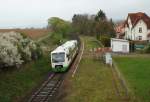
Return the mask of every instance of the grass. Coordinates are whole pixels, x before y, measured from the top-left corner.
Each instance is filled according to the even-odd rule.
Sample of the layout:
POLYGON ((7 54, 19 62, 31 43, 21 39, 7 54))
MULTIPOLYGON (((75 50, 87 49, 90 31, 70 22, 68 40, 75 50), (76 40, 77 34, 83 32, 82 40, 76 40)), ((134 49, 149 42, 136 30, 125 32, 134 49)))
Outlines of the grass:
POLYGON ((117 100, 117 96, 115 95, 114 90, 112 84, 112 77, 108 67, 106 66, 102 63, 98 61, 93 60, 90 58, 84 58, 81 62, 79 69, 79 71, 75 78, 71 79, 71 84, 72 86, 69 91, 69 94, 66 99, 66 102, 118 102, 117 100))
POLYGON ((18 101, 26 95, 35 87, 43 80, 51 69, 49 63, 49 59, 44 57, 36 61, 26 65, 22 68, 17 70, 9 70, 4 72, 0 72, 0 102, 14 102, 18 101))
MULTIPOLYGON (((112 74, 110 69, 108 66, 104 65, 102 61, 94 59, 92 56, 84 56, 81 61, 76 74, 74 78, 69 78, 69 87, 68 87, 64 90, 67 91, 67 95, 64 99, 63 102, 120 102, 115 92, 114 86, 112 85, 113 81, 112 74)), ((97 43, 93 42, 95 43, 91 42, 96 39, 95 38, 89 37, 82 37, 82 40, 84 40, 85 46, 85 50, 88 50, 92 48, 99 47, 100 47, 97 43)))
POLYGON ((140 102, 149 102, 150 98, 149 95, 150 97, 150 57, 144 56, 137 56, 131 57, 127 56, 129 57, 114 57, 115 61, 116 61, 119 68, 121 72, 122 72, 126 79, 131 90, 133 91, 135 96, 136 96, 137 100, 140 100, 140 102))
MULTIPOLYGON (((50 50, 49 51, 53 50, 58 46, 60 46, 60 44, 58 44, 59 40, 58 39, 59 37, 57 33, 54 38, 54 35, 52 33, 48 33, 50 34, 38 40, 39 42, 38 43, 42 46, 46 47, 50 50), (56 38, 55 39, 55 37, 56 37, 56 38), (43 39, 44 39, 44 40, 43 41, 43 39), (56 42, 57 42, 57 43, 56 44, 56 42)), ((62 43, 66 42, 67 41, 69 40, 66 38, 61 38, 61 39, 63 42, 62 43)))
POLYGON ((101 47, 101 46, 95 38, 93 37, 88 36, 84 36, 85 50, 92 50, 90 49, 101 47))
POLYGON ((52 43, 52 39, 51 36, 46 37, 44 40, 43 40, 39 42, 38 42, 41 46, 45 46, 49 48, 53 48, 52 49, 56 47, 56 45, 52 43))

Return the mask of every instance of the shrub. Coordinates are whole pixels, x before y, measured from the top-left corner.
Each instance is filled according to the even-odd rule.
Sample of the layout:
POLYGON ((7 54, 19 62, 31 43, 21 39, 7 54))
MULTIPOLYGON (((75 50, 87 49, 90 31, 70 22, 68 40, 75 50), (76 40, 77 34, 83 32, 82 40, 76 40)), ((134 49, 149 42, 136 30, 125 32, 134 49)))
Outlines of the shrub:
POLYGON ((41 53, 39 54, 38 50, 41 48, 35 44, 36 43, 27 37, 23 36, 22 35, 22 34, 14 32, 9 32, 7 33, 0 33, 0 67, 4 67, 15 66, 21 65, 24 61, 24 63, 32 60, 33 59, 37 59, 40 55, 41 53), (36 55, 36 58, 35 57, 36 55))
POLYGON ((146 47, 145 45, 144 52, 146 53, 150 53, 150 43, 148 44, 147 45, 146 47))
POLYGON ((52 40, 53 44, 57 44, 58 45, 62 43, 63 36, 61 34, 57 33, 53 33, 51 37, 52 37, 52 40))
POLYGON ((135 50, 135 45, 133 41, 130 41, 130 45, 129 43, 130 47, 129 45, 130 49, 130 52, 134 52, 135 50))
POLYGON ((107 35, 102 35, 101 37, 100 35, 100 40, 105 47, 110 47, 110 37, 107 35))

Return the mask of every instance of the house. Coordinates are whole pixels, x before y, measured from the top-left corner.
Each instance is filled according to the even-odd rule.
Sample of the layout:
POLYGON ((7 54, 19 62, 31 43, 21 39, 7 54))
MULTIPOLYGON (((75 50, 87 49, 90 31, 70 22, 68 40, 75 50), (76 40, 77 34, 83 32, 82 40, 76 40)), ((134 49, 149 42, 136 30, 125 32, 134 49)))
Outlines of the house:
POLYGON ((129 53, 129 41, 127 40, 121 39, 111 38, 111 46, 112 52, 116 52, 125 53, 129 53))
POLYGON ((150 42, 150 18, 147 14, 140 12, 136 13, 129 13, 126 20, 124 24, 125 30, 125 34, 124 39, 129 39, 135 41, 145 41, 149 40, 150 42))

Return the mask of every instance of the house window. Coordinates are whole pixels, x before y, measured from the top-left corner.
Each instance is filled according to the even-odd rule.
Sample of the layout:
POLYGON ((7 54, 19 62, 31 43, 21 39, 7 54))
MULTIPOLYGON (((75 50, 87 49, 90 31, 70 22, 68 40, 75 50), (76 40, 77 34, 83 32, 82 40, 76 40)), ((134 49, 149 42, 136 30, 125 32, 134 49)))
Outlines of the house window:
POLYGON ((142 36, 138 36, 138 40, 142 40, 142 36))
POLYGON ((139 33, 142 33, 142 27, 139 27, 139 33))

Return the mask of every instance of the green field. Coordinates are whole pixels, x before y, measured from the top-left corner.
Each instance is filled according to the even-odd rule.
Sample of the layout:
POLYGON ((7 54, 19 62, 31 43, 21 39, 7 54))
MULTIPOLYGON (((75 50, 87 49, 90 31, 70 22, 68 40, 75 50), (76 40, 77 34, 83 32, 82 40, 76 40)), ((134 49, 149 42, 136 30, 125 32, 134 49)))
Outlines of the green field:
POLYGON ((150 94, 150 57, 149 55, 147 56, 134 56, 114 57, 115 60, 119 68, 123 75, 124 75, 129 87, 133 93, 136 97, 139 102, 150 102, 150 96, 149 98, 150 94))

